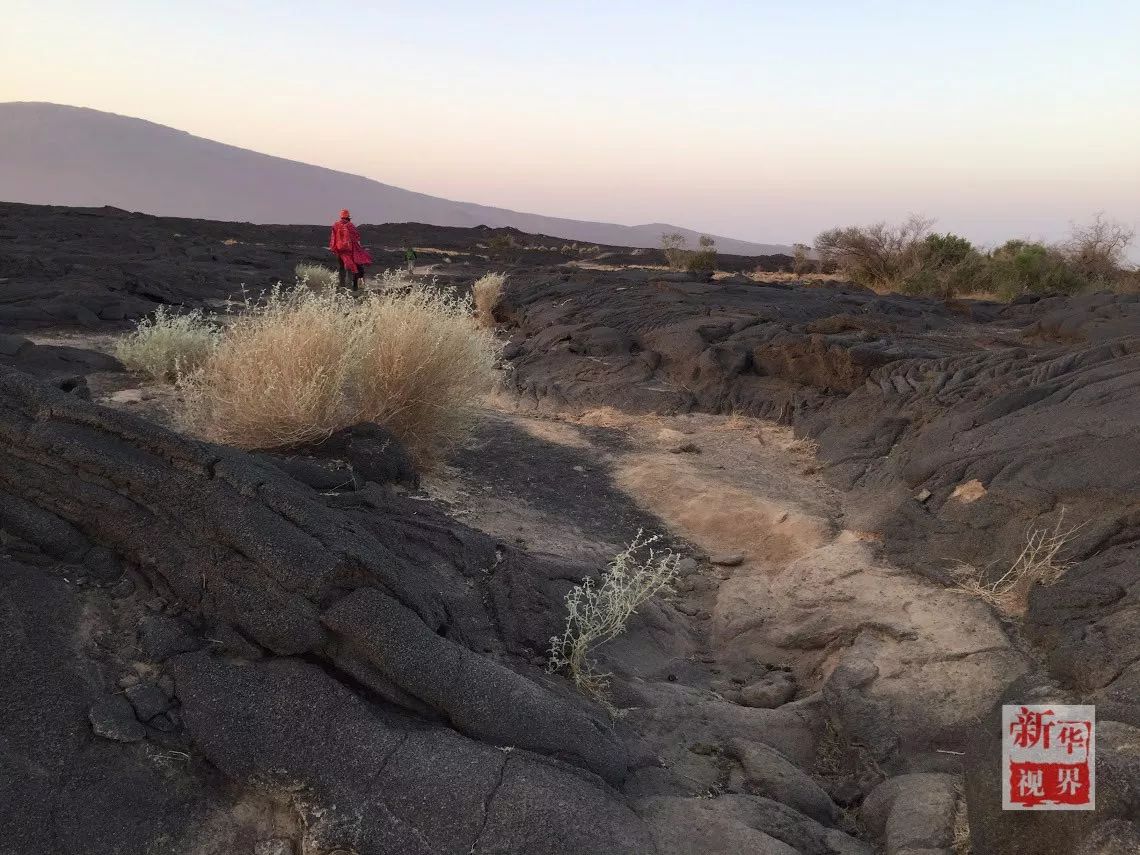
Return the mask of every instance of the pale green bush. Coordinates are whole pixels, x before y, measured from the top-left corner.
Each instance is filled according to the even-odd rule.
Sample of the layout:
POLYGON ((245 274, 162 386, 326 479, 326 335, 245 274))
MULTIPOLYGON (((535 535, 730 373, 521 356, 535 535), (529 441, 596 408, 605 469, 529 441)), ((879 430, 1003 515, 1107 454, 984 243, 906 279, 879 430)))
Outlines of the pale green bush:
POLYGON ((662 555, 651 548, 659 537, 644 538, 640 530, 632 543, 611 560, 600 581, 589 577, 571 590, 566 597, 567 619, 563 634, 552 638, 548 667, 551 672, 564 670, 581 690, 613 711, 605 694, 611 674, 599 672, 592 654, 599 646, 623 633, 630 618, 642 604, 658 593, 671 589, 677 577, 679 557, 667 549, 662 555))
POLYGON ((339 284, 339 276, 338 271, 319 264, 303 262, 296 265, 294 272, 297 281, 315 290, 334 288, 339 284))
POLYGON ((405 268, 383 270, 373 278, 373 289, 382 292, 399 291, 423 282, 405 268))
POLYGON ((139 321, 134 332, 118 340, 114 347, 115 355, 128 369, 144 373, 155 379, 173 381, 180 375, 194 371, 210 357, 219 339, 218 327, 199 310, 178 314, 161 305, 152 316, 139 321))

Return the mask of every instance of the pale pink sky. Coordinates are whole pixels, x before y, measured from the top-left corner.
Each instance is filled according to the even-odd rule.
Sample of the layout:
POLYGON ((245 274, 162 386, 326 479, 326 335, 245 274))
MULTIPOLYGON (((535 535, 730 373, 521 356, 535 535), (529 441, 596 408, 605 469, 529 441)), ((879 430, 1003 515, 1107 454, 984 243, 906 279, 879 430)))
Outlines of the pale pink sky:
POLYGON ((923 213, 983 244, 1018 235, 1054 239, 1097 212, 1140 226, 1140 65, 1135 56, 1140 7, 1136 2, 1032 2, 931 4, 907 2, 584 2, 572 4, 424 2, 317 5, 286 2, 8 2, 0 20, 0 100, 34 100, 86 106, 156 121, 216 140, 359 174, 434 195, 559 216, 630 223, 665 221, 761 242, 809 241, 823 227, 923 213))

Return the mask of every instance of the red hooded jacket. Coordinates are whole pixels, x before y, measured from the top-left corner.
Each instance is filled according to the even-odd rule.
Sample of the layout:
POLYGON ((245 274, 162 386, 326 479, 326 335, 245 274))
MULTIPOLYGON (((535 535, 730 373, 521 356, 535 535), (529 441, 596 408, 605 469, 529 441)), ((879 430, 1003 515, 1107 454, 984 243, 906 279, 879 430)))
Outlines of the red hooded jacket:
POLYGON ((335 253, 342 261, 346 270, 356 273, 359 265, 372 264, 372 259, 368 252, 362 247, 358 230, 350 220, 342 219, 332 225, 330 236, 329 249, 335 253))

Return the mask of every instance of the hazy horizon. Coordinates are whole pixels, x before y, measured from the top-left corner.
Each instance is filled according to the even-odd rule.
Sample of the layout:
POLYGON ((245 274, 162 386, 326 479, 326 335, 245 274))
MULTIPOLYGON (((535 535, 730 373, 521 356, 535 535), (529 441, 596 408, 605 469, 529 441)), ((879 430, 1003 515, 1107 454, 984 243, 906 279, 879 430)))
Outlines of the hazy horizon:
POLYGON ((821 2, 804 9, 773 3, 578 4, 572 9, 502 1, 473 7, 455 2, 390 3, 312 10, 298 4, 140 3, 39 5, 18 1, 3 16, 6 34, 0 54, 0 101, 42 101, 86 107, 146 119, 216 141, 364 176, 421 193, 559 217, 630 224, 669 222, 762 243, 807 242, 830 225, 901 219, 913 211, 937 218, 937 225, 987 245, 1017 235, 1053 240, 1100 211, 1135 228, 1140 223, 1140 118, 1132 107, 1140 89, 1133 34, 1140 29, 1140 4, 1102 0, 1076 8, 1052 3, 962 4, 934 9, 893 2, 821 2))

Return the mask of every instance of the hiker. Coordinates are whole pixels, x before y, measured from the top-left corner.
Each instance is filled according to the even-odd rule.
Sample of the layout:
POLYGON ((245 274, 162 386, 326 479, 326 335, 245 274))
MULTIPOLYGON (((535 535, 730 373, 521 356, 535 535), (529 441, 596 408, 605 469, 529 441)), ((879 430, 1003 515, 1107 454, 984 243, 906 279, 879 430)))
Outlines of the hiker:
POLYGON ((405 249, 404 256, 407 268, 408 275, 414 275, 414 271, 417 255, 413 248, 409 245, 405 245, 405 249))
POLYGON ((361 244, 358 230, 351 221, 351 214, 346 208, 340 211, 340 220, 332 225, 330 236, 329 250, 337 254, 339 286, 345 288, 346 272, 351 273, 353 278, 351 290, 356 291, 364 279, 366 265, 372 263, 372 258, 361 244))

